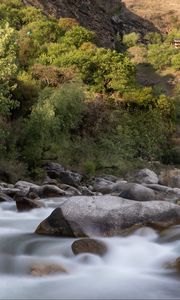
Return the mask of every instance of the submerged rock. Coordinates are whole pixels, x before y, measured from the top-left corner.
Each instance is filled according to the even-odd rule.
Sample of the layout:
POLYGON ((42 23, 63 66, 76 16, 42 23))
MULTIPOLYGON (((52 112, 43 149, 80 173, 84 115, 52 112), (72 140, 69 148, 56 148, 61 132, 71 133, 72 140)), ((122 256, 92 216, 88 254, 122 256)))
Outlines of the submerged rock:
POLYGON ((25 211, 29 211, 35 208, 40 208, 44 207, 44 204, 37 200, 33 200, 26 197, 16 197, 16 206, 18 211, 21 212, 25 211))
POLYGON ((78 237, 109 236, 118 236, 131 231, 142 226, 149 226, 157 229, 163 229, 173 225, 180 224, 180 206, 167 202, 159 201, 137 202, 139 201, 127 200, 119 197, 111 196, 96 196, 92 197, 88 196, 77 196, 69 199, 65 198, 63 203, 61 204, 60 208, 56 208, 48 218, 41 222, 36 230, 37 234, 54 235, 62 237, 78 237))
POLYGON ((38 263, 34 263, 31 268, 30 270, 30 274, 33 276, 37 277, 41 277, 51 275, 58 273, 66 274, 68 273, 67 269, 63 266, 54 264, 48 264, 38 263))
POLYGON ((103 242, 99 240, 87 238, 83 238, 85 239, 82 239, 74 241, 71 247, 73 252, 75 255, 83 253, 90 253, 95 254, 101 256, 105 255, 107 251, 107 247, 104 242, 103 242))

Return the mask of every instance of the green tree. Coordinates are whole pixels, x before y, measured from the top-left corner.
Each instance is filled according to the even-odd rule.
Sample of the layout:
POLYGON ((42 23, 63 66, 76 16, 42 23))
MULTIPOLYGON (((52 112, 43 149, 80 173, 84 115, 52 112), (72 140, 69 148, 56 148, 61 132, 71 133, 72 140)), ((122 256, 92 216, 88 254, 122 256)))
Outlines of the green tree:
POLYGON ((12 99, 12 91, 14 90, 15 86, 15 80, 17 73, 18 68, 17 61, 17 53, 16 34, 15 30, 9 27, 8 23, 4 28, 0 28, 0 109, 1 115, 5 115, 9 114, 11 109, 15 108, 17 106, 17 102, 12 99))

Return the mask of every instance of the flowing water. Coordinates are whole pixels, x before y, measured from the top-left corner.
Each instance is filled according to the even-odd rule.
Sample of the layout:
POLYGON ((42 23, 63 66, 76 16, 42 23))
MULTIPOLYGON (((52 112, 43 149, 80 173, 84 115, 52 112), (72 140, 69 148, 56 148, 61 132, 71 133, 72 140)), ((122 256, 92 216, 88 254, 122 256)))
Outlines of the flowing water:
POLYGON ((14 203, 0 203, 0 299, 180 299, 180 276, 172 269, 166 267, 167 263, 175 261, 180 255, 180 225, 166 231, 163 235, 159 236, 157 232, 149 228, 140 229, 131 236, 103 239, 109 249, 107 253, 103 258, 92 254, 82 254, 75 257, 71 250, 71 245, 74 239, 68 239, 40 236, 33 233, 39 223, 51 213, 54 207, 58 206, 58 198, 53 201, 48 200, 47 208, 35 209, 30 212, 17 213, 16 208, 14 203), (31 268, 35 263, 50 264, 57 264, 62 266, 68 270, 68 274, 62 274, 58 273, 42 277, 34 277, 31 273, 31 268))

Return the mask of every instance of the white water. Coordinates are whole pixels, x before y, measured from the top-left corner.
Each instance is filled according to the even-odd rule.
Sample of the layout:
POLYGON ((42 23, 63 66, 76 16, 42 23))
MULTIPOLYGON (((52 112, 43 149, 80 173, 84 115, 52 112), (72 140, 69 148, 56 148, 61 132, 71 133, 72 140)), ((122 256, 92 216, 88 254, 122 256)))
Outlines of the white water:
POLYGON ((0 299, 180 299, 180 276, 172 270, 166 269, 165 264, 173 261, 180 256, 180 227, 177 226, 169 230, 161 238, 153 229, 146 228, 139 230, 134 234, 128 237, 103 239, 109 248, 108 253, 102 258, 89 254, 82 254, 75 257, 71 250, 71 245, 74 239, 67 239, 46 237, 33 234, 38 224, 51 213, 54 208, 58 205, 55 198, 55 202, 49 200, 47 208, 38 209, 25 213, 16 213, 15 204, 4 203, 0 204, 0 299), (30 269, 33 263, 54 263, 62 265, 69 271, 69 274, 57 274, 44 277, 33 277, 30 273, 30 269))

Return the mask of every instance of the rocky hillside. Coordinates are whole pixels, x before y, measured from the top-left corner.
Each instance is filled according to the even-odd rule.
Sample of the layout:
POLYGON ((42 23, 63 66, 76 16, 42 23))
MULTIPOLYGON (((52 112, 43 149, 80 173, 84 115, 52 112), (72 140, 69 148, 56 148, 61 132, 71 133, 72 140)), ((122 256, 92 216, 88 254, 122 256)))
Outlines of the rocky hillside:
POLYGON ((141 33, 142 36, 149 31, 157 31, 156 27, 150 22, 139 16, 130 11, 120 0, 113 0, 109 1, 105 0, 62 0, 52 0, 48 1, 44 0, 23 0, 25 5, 32 5, 42 8, 46 14, 50 14, 56 16, 57 18, 64 17, 71 17, 75 18, 79 20, 81 24, 87 28, 94 30, 97 34, 98 40, 102 46, 114 48, 115 42, 117 34, 121 35, 127 33, 134 31, 141 33))

